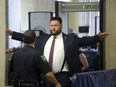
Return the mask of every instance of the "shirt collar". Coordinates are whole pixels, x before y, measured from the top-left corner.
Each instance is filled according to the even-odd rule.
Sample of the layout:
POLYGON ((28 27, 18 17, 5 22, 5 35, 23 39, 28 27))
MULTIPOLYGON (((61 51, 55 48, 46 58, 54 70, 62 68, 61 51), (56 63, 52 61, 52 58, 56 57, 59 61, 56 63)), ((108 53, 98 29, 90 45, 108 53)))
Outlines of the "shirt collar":
MULTIPOLYGON (((60 33, 60 34, 56 36, 56 38, 62 38, 62 33, 60 33)), ((55 37, 53 35, 52 34, 51 38, 55 37)))

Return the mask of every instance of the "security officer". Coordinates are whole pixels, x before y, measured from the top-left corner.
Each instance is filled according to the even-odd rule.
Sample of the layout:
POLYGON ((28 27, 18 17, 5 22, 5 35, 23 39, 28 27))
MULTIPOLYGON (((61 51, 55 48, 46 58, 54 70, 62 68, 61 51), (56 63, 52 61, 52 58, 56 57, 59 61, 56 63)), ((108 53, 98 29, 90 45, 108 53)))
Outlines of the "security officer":
POLYGON ((23 37, 25 45, 23 48, 14 52, 11 62, 12 69, 14 73, 14 77, 13 86, 16 87, 41 87, 41 75, 43 75, 52 82, 55 86, 56 87, 61 87, 61 86, 51 71, 51 70, 48 63, 47 62, 45 57, 44 56, 40 56, 36 50, 35 50, 34 46, 36 38, 35 32, 32 30, 28 30, 24 33, 24 37, 23 37))

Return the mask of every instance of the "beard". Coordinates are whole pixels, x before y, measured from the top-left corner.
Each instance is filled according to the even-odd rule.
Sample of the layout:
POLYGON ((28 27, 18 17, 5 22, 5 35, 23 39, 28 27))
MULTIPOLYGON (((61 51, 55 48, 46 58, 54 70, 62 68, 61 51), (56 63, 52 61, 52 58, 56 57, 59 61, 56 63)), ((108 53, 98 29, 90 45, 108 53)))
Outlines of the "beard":
POLYGON ((60 34, 61 32, 62 31, 57 31, 53 32, 55 31, 50 31, 51 35, 56 36, 60 34))

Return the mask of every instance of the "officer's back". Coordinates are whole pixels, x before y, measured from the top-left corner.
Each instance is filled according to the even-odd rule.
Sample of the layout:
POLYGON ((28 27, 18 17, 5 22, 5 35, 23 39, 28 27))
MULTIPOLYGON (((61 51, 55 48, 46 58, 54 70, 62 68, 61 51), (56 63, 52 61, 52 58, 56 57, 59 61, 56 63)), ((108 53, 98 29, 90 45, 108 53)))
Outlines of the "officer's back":
POLYGON ((51 82, 57 87, 61 87, 57 80, 56 79, 51 71, 50 67, 49 66, 49 65, 46 60, 42 55, 42 58, 36 50, 35 50, 34 46, 36 38, 35 32, 31 30, 27 30, 24 34, 24 39, 23 37, 25 45, 22 49, 21 49, 14 52, 11 62, 11 64, 13 67, 14 77, 13 86, 16 87, 42 87, 40 86, 41 84, 41 74, 45 75, 48 78, 54 81, 51 82))

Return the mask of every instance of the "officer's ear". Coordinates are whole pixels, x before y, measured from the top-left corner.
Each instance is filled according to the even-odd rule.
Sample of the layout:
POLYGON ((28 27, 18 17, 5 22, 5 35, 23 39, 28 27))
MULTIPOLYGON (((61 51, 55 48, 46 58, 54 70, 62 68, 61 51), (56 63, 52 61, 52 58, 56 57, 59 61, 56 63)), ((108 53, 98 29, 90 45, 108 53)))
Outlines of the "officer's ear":
POLYGON ((33 43, 35 44, 36 40, 36 37, 33 43))
POLYGON ((25 42, 24 36, 23 38, 23 42, 25 42))
POLYGON ((23 42, 26 43, 24 36, 23 38, 23 42))

